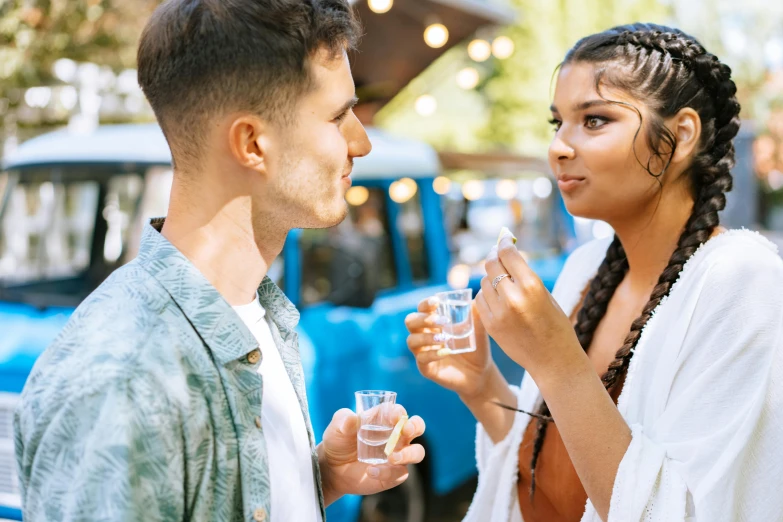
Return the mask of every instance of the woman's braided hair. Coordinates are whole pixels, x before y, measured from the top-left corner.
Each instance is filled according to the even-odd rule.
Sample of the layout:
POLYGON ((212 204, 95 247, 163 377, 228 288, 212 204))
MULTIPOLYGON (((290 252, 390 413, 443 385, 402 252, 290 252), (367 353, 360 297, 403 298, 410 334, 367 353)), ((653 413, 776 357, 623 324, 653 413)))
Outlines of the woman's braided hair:
MULTIPOLYGON (((676 29, 650 24, 635 24, 617 27, 580 40, 566 56, 563 66, 573 63, 588 63, 596 66, 596 88, 605 85, 620 89, 645 102, 651 113, 647 135, 651 158, 644 167, 653 177, 660 178, 676 148, 676 138, 663 121, 688 106, 700 115, 702 130, 699 146, 687 173, 694 199, 694 207, 670 259, 641 314, 633 323, 630 332, 602 378, 607 390, 612 391, 627 370, 642 331, 657 306, 670 291, 687 261, 701 245, 709 239, 719 223, 719 213, 726 205, 725 193, 732 188, 731 168, 734 164, 734 149, 732 141, 740 127, 740 109, 730 68, 709 52, 694 38, 676 29), (656 157, 665 165, 660 172, 653 172, 649 166, 656 157)), ((616 236, 590 285, 577 316, 576 334, 584 351, 589 348, 596 328, 606 312, 609 301, 628 270, 628 263, 620 240, 616 236)), ((551 413, 544 401, 540 408, 531 464, 531 499, 535 491, 535 471, 551 413)))

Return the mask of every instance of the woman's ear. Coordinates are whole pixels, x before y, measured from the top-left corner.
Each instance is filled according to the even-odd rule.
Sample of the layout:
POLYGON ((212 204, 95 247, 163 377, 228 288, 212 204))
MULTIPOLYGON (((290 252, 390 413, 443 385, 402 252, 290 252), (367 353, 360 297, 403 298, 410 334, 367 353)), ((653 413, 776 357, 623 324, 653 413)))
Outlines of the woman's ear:
POLYGON ((701 120, 699 115, 693 108, 687 107, 681 110, 666 123, 676 138, 676 147, 671 159, 672 164, 687 162, 695 153, 699 144, 702 130, 701 120))

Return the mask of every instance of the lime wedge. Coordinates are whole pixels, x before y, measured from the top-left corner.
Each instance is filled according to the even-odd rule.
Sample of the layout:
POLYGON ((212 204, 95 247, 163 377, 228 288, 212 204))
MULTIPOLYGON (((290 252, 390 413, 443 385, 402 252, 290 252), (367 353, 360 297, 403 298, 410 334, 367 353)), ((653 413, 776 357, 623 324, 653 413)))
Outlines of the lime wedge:
POLYGON ((510 235, 513 242, 515 244, 517 243, 517 239, 511 232, 508 228, 504 226, 502 228, 498 237, 497 244, 499 245, 500 242, 503 237, 507 235, 510 235))
POLYGON ((387 457, 391 455, 395 448, 403 430, 404 426, 408 419, 408 415, 402 415, 395 426, 385 447, 384 453, 385 453, 387 457))

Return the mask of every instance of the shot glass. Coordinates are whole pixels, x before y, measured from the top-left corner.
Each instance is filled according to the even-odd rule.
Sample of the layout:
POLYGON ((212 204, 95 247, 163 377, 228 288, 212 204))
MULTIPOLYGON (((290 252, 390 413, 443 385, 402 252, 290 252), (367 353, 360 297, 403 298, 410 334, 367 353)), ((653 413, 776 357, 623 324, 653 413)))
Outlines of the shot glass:
POLYGON ((384 451, 395 425, 396 420, 393 416, 393 412, 396 401, 396 392, 372 390, 355 392, 356 404, 356 411, 360 419, 360 426, 357 436, 357 443, 358 461, 365 463, 375 465, 386 463, 388 459, 384 451))
POLYGON ((437 308, 437 314, 442 318, 442 332, 444 339, 445 349, 440 351, 451 354, 458 354, 476 351, 476 344, 472 311, 472 288, 463 290, 455 290, 437 293, 435 297, 438 303, 437 308))

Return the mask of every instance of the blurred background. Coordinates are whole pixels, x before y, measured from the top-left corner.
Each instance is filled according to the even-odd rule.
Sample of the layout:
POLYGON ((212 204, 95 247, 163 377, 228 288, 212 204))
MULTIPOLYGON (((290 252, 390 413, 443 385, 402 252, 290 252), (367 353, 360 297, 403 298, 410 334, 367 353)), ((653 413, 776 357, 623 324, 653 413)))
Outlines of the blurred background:
MULTIPOLYGON (((303 312, 300 336, 314 424, 317 433, 339 407, 352 407, 352 390, 371 387, 395 389, 410 411, 423 415, 428 423, 428 460, 400 490, 370 498, 347 498, 329 509, 330 521, 460 521, 475 489, 472 418, 455 397, 422 381, 405 349, 403 319, 418 300, 447 287, 478 287, 483 259, 503 225, 511 228, 534 269, 551 288, 567 254, 584 241, 613 234, 608 224, 572 218, 566 213, 545 159, 552 132, 548 122, 555 67, 578 38, 620 24, 641 21, 669 24, 689 32, 732 67, 742 106, 743 127, 736 143, 735 187, 723 217, 726 226, 754 228, 783 245, 783 2, 713 0, 353 0, 366 32, 359 49, 351 58, 360 104, 355 110, 377 145, 371 157, 357 162, 356 183, 347 196, 352 212, 346 223, 330 231, 294 231, 271 274, 303 312)), ((11 413, 32 364, 82 299, 114 269, 133 257, 141 226, 148 217, 165 213, 171 174, 167 149, 135 76, 136 45, 144 24, 159 2, 155 0, 0 0, 0 305, 0 516, 20 520, 18 484, 14 470, 11 413)), ((518 381, 523 371, 494 351, 510 382, 518 381)))

